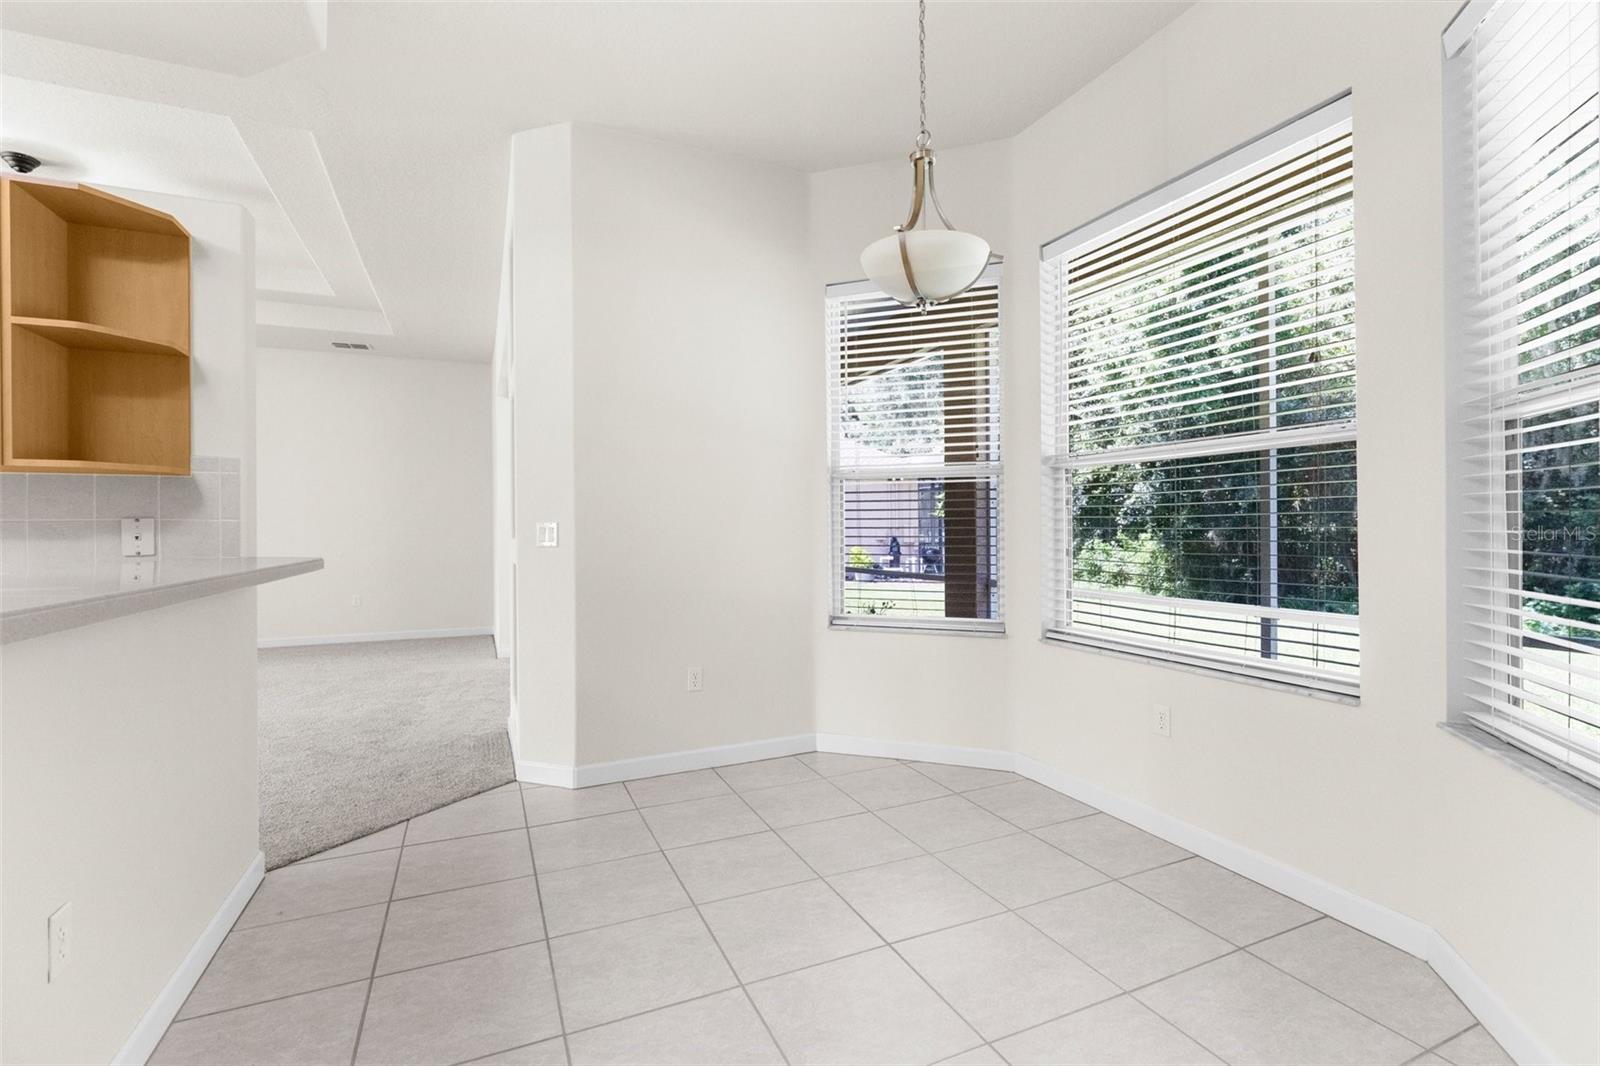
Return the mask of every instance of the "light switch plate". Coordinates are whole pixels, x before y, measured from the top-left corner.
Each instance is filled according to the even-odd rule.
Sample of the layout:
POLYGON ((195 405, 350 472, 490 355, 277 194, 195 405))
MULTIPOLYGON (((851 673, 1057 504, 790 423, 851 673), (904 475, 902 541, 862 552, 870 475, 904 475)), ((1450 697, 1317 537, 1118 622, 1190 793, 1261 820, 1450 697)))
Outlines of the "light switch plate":
POLYGON ((67 902, 50 915, 47 921, 48 952, 47 971, 47 983, 59 980, 71 959, 71 904, 67 902))
POLYGON ((126 557, 154 556, 157 552, 156 523, 155 518, 143 517, 134 517, 121 519, 121 533, 122 555, 126 557))
POLYGON ((558 543, 558 524, 554 522, 541 522, 536 524, 536 535, 535 542, 537 547, 546 548, 555 548, 558 543))

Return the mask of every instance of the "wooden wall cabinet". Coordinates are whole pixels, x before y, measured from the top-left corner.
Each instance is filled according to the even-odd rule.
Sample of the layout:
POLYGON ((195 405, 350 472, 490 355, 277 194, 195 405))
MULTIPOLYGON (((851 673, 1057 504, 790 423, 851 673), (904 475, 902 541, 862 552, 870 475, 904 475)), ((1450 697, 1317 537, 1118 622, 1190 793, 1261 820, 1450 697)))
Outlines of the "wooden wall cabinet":
POLYGON ((190 471, 190 235, 172 216, 86 186, 69 187, 7 178, 0 181, 0 449, 0 471, 188 475, 190 471))

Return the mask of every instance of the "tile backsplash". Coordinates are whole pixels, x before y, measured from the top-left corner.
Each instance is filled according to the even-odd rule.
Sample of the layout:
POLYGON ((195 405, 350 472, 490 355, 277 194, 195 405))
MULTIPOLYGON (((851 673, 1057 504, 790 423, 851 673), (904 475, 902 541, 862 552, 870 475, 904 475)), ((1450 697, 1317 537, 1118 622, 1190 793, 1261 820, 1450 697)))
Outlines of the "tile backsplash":
POLYGON ((0 473, 0 565, 6 574, 36 573, 114 565, 121 562, 120 521, 124 516, 157 518, 157 557, 210 559, 236 557, 240 551, 240 461, 236 458, 195 456, 190 477, 0 473))

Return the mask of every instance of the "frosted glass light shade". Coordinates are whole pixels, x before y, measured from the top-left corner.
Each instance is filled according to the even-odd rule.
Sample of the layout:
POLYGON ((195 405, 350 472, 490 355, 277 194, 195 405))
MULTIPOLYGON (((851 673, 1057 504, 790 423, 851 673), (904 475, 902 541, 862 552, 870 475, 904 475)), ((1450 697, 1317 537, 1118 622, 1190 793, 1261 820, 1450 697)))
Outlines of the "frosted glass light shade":
POLYGON ((900 249, 901 234, 892 235, 871 243, 861 254, 861 265, 868 278, 884 292, 903 303, 915 304, 919 297, 936 302, 951 298, 972 285, 986 267, 990 254, 989 242, 975 235, 955 230, 935 229, 913 229, 905 232, 906 249, 916 281, 915 291, 906 275, 900 249))

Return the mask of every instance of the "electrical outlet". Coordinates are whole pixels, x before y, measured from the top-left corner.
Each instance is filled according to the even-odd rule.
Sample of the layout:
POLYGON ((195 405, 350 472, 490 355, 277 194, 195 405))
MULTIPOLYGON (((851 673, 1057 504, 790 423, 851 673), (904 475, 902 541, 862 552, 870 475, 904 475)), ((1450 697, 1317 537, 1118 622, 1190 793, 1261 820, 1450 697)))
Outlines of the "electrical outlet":
POLYGON ((362 604, 362 596, 358 593, 351 596, 351 607, 360 607, 362 604))
POLYGON ((686 682, 686 691, 693 693, 703 691, 703 671, 701 667, 694 666, 688 668, 686 682))
POLYGON ((1171 737, 1171 710, 1169 706, 1163 705, 1154 705, 1153 712, 1153 729, 1156 734, 1165 737, 1171 737))
POLYGON ((127 557, 140 557, 156 555, 156 522, 154 518, 144 517, 121 518, 121 538, 122 556, 127 557))
POLYGON ((71 906, 68 902, 48 917, 47 925, 48 945, 47 982, 59 980, 71 959, 71 906))

